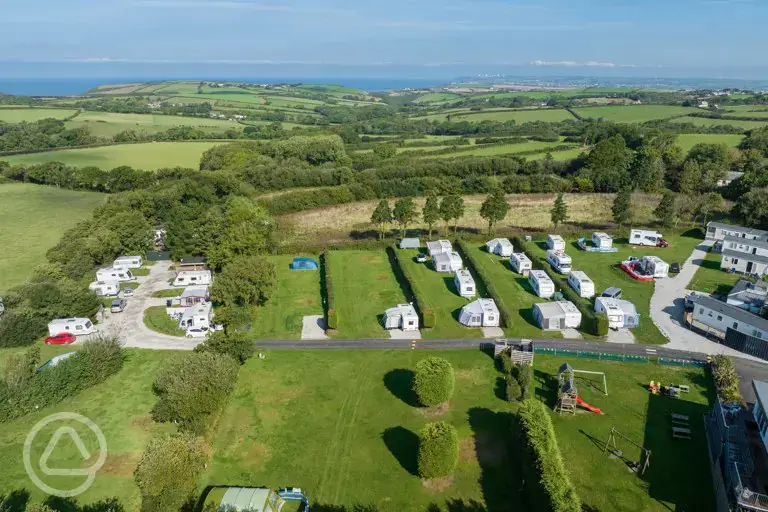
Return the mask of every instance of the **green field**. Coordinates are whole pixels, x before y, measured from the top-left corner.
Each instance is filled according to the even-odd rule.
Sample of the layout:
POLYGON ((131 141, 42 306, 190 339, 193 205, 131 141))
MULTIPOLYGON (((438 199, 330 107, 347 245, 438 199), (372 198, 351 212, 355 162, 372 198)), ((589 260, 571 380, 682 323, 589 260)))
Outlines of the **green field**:
POLYGON ((344 251, 331 251, 330 268, 333 279, 334 293, 339 322, 338 329, 338 337, 350 339, 369 338, 389 338, 388 332, 382 328, 380 319, 386 309, 405 302, 406 298, 393 272, 386 251, 344 251))
POLYGON ((747 117, 764 118, 768 121, 768 110, 765 105, 743 105, 739 106, 728 106, 724 107, 724 115, 740 117, 747 117))
POLYGON ((89 111, 80 114, 66 123, 67 128, 76 128, 87 127, 94 136, 111 137, 122 131, 130 130, 151 135, 178 126, 191 126, 205 130, 222 132, 232 128, 241 130, 244 126, 234 121, 222 120, 198 117, 188 117, 164 115, 142 114, 127 114, 89 111))
POLYGON ((61 119, 65 119, 77 113, 77 110, 67 109, 41 108, 4 108, 0 110, 0 122, 10 123, 33 122, 48 118, 61 119))
POLYGON ((434 103, 439 104, 454 101, 461 99, 460 95, 452 93, 437 92, 433 92, 420 95, 414 102, 417 103, 434 103))
POLYGON ((731 120, 696 117, 682 117, 672 120, 676 123, 692 123, 698 126, 732 126, 742 128, 746 130, 765 127, 768 126, 768 122, 753 121, 745 120, 731 120))
POLYGON ((44 263, 47 250, 55 245, 66 230, 74 226, 77 222, 90 218, 91 212, 104 201, 106 196, 98 193, 66 190, 41 185, 25 184, 1 184, 0 189, 0 245, 3 249, 3 255, 0 259, 0 291, 6 290, 13 286, 22 284, 37 265, 44 263))
MULTIPOLYGON (((539 151, 544 154, 556 147, 561 146, 568 146, 568 143, 557 142, 553 143, 551 142, 529 141, 530 142, 515 144, 485 145, 477 145, 468 150, 431 156, 429 158, 452 158, 464 156, 493 156, 507 154, 512 154, 530 151, 539 151)), ((552 151, 553 157, 556 152, 552 151)))
POLYGON ((677 143, 686 153, 695 145, 700 143, 717 144, 724 144, 733 148, 737 147, 743 138, 743 135, 737 134, 678 134, 677 143))
POLYGON ((698 109, 691 107, 685 107, 661 105, 629 105, 627 106, 606 106, 583 108, 575 108, 574 111, 584 118, 600 119, 601 118, 607 121, 618 122, 643 122, 658 119, 665 119, 683 115, 697 111, 698 109))
POLYGON ((727 294, 737 281, 743 278, 740 274, 727 272, 720 267, 722 256, 720 253, 715 253, 710 251, 706 255, 693 277, 687 289, 720 295, 727 294))
POLYGON ((154 142, 148 143, 115 145, 92 148, 50 151, 23 155, 0 157, 0 160, 5 160, 12 164, 38 164, 50 162, 61 162, 67 165, 82 167, 87 166, 94 166, 104 169, 111 169, 119 166, 126 165, 139 169, 152 170, 168 167, 183 167, 197 169, 203 152, 212 147, 224 143, 223 142, 154 142))
POLYGON ((513 120, 519 124, 536 121, 549 122, 556 122, 575 119, 568 111, 558 108, 536 109, 508 109, 498 108, 480 112, 473 112, 468 109, 460 109, 452 113, 447 113, 443 112, 423 117, 418 117, 413 119, 427 119, 439 121, 448 121, 449 115, 452 122, 478 122, 486 120, 504 122, 513 120))
POLYGON ((277 277, 277 286, 273 295, 264 306, 255 308, 250 333, 254 337, 265 339, 299 339, 301 334, 303 317, 310 315, 323 315, 323 305, 320 289, 320 271, 293 271, 288 268, 294 256, 270 256, 276 267, 277 277))
MULTIPOLYGON (((564 161, 574 159, 580 156, 585 150, 578 148, 568 150, 560 151, 554 151, 550 153, 554 161, 564 161)), ((523 158, 530 160, 535 160, 545 158, 547 153, 545 152, 528 155, 524 155, 523 158)))
POLYGON ((185 331, 179 328, 179 321, 173 319, 167 313, 165 306, 150 306, 144 310, 143 320, 146 327, 156 332, 173 336, 185 336, 185 331))

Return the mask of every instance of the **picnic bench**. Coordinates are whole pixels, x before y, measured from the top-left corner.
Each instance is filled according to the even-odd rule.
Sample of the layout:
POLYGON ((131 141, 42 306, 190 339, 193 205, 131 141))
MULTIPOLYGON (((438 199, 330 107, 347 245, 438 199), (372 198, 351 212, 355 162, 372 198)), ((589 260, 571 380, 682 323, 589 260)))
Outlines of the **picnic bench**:
POLYGON ((681 391, 682 392, 688 393, 690 390, 688 385, 684 385, 680 384, 681 385, 676 385, 672 386, 675 387, 681 391))
POLYGON ((680 426, 688 426, 689 424, 689 416, 687 415, 676 413, 671 413, 671 419, 673 424, 676 424, 680 426))
POLYGON ((681 427, 672 427, 673 438, 686 439, 690 439, 691 432, 690 429, 681 427))

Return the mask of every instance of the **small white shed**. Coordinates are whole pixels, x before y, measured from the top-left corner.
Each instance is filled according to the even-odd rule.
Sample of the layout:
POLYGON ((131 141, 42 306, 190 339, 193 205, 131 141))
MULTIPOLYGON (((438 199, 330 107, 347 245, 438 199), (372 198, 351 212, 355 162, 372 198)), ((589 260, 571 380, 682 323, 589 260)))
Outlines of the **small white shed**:
POLYGON ((178 272, 172 286, 180 287, 184 287, 192 285, 197 286, 206 286, 212 284, 212 276, 210 270, 197 270, 193 271, 182 271, 178 272))
POLYGON ((399 249, 418 249, 422 246, 419 238, 402 238, 399 245, 399 249))
POLYGON ((97 330, 89 318, 76 318, 53 319, 48 325, 49 335, 53 336, 62 333, 70 333, 78 336, 91 334, 97 332, 97 330))
POLYGON ((210 323, 212 315, 212 306, 210 302, 201 303, 191 307, 185 308, 180 319, 179 326, 180 329, 186 329, 192 327, 210 327, 210 323))
POLYGON ((456 252, 448 252, 446 253, 440 253, 433 256, 433 262, 435 270, 439 272, 455 272, 463 268, 463 262, 460 255, 456 252))
POLYGON ((554 234, 550 234, 547 238, 547 245, 549 249, 556 251, 565 251, 565 240, 559 235, 554 234))
POLYGON ((557 301, 553 302, 541 303, 534 304, 533 315, 539 326, 544 330, 560 330, 568 328, 577 328, 580 326, 582 317, 581 313, 573 303, 568 301, 557 301))
POLYGON ((89 290, 94 291, 97 296, 118 296, 120 289, 120 283, 117 281, 95 281, 89 284, 89 290))
POLYGON ((578 293, 580 297, 587 298, 592 298, 595 294, 595 289, 593 281, 587 276, 585 272, 579 270, 570 272, 568 279, 568 283, 571 288, 578 293))
POLYGON ((510 265, 512 269, 523 276, 527 276, 532 269, 532 263, 525 253, 513 253, 510 258, 510 265))
POLYGON ((114 260, 112 267, 130 268, 128 269, 140 268, 143 264, 143 260, 141 256, 121 256, 114 260))
POLYGON ((497 307, 495 303, 492 299, 486 299, 480 298, 466 305, 461 309, 459 317, 459 322, 464 325, 470 327, 498 327, 500 324, 500 315, 497 307))
POLYGON ((396 307, 390 308, 385 311, 383 319, 383 325, 385 329, 400 329, 404 331, 417 331, 419 328, 419 323, 418 316, 415 309, 412 304, 398 304, 396 307))
POLYGON ((504 238, 496 238, 489 241, 485 244, 489 253, 496 254, 503 257, 510 257, 513 253, 513 245, 508 239, 504 238))
POLYGON ((454 282, 459 295, 466 298, 474 297, 476 293, 476 287, 475 282, 469 270, 461 269, 456 271, 454 282))
POLYGON ((613 241, 611 237, 607 234, 603 232, 594 232, 591 238, 593 246, 599 249, 605 249, 613 247, 613 241))
POLYGON ((555 292, 555 287, 554 283, 544 270, 531 270, 529 273, 529 283, 538 297, 545 298, 551 298, 555 292))
POLYGON ((434 258, 437 255, 443 253, 448 253, 452 252, 452 246, 450 241, 446 240, 438 240, 436 241, 430 241, 426 243, 426 245, 429 255, 434 258))

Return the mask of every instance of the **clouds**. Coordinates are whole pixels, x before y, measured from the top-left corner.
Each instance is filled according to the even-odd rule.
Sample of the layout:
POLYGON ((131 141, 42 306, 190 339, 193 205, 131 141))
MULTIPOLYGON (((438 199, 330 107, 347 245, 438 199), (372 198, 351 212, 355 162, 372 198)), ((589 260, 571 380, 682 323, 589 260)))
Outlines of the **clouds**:
POLYGON ((638 66, 631 64, 617 64, 610 62, 603 62, 591 60, 582 62, 565 60, 566 61, 553 61, 535 60, 528 63, 529 65, 534 66, 559 67, 585 67, 608 68, 614 68, 618 67, 633 68, 638 66))

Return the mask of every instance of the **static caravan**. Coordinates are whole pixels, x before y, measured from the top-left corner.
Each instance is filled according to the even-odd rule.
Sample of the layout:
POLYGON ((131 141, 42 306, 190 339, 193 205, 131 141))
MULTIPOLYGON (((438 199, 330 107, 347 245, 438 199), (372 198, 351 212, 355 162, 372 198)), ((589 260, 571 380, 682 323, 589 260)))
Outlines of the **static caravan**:
POLYGON ((540 303, 534 304, 533 315, 539 326, 544 330, 560 330, 568 328, 577 328, 580 326, 582 317, 581 313, 573 303, 568 301, 554 301, 556 302, 540 303))
POLYGON ((210 302, 205 302, 191 307, 185 308, 181 316, 179 324, 179 329, 187 329, 192 327, 203 328, 209 328, 212 314, 212 306, 210 302))
POLYGON ((207 286, 187 286, 181 294, 180 303, 181 307, 191 307, 201 303, 209 301, 209 292, 207 286))
POLYGON ((434 267, 437 272, 455 272, 463 268, 463 262, 460 255, 456 252, 449 252, 447 253, 442 253, 436 254, 433 258, 434 267))
POLYGON ((474 297, 476 293, 476 289, 475 282, 469 270, 461 269, 456 271, 454 282, 459 295, 466 298, 474 297))
POLYGON ((655 247, 662 243, 663 235, 655 231, 632 229, 630 235, 629 242, 630 244, 655 247))
POLYGON ((118 296, 120 289, 120 283, 117 281, 95 281, 89 284, 89 290, 94 291, 97 296, 103 297, 103 296, 107 297, 118 296))
POLYGON ((548 235, 547 242, 547 248, 556 251, 565 251, 565 240, 559 235, 548 235))
POLYGON ((438 240, 436 241, 432 241, 425 243, 430 257, 434 257, 439 254, 452 252, 452 246, 450 241, 446 240, 438 240))
POLYGON ((500 324, 500 315, 497 307, 495 303, 492 299, 478 299, 462 307, 458 321, 462 324, 469 327, 498 327, 500 324))
POLYGON ((139 268, 143 265, 143 261, 141 256, 122 256, 113 261, 113 267, 126 268, 132 269, 139 268))
POLYGON ((595 294, 595 289, 593 281, 582 271, 572 271, 568 278, 568 283, 571 288, 578 293, 581 298, 592 298, 595 294))
POLYGON ((551 298, 555 292, 555 284, 543 270, 531 270, 529 273, 529 283, 538 297, 545 298, 551 298))
POLYGON ((133 275, 129 269, 117 267, 109 267, 97 270, 96 275, 97 281, 120 281, 118 282, 136 281, 137 277, 133 275))
POLYGON ((87 335, 98 332, 91 320, 87 318, 66 318, 52 320, 48 325, 49 335, 53 336, 62 333, 70 333, 78 336, 87 335))
POLYGON ((572 262, 572 258, 562 251, 548 250, 546 256, 547 261, 555 271, 561 274, 568 274, 571 272, 572 262))
POLYGON ((385 329, 400 329, 404 331, 417 331, 419 328, 419 323, 418 316, 414 307, 410 304, 400 304, 395 307, 387 309, 384 314, 383 321, 383 325, 385 329))
POLYGON ((487 242, 486 245, 488 252, 494 254, 504 257, 510 257, 513 252, 513 245, 508 239, 504 238, 497 238, 487 242))
POLYGON ((608 249, 613 247, 613 241, 612 237, 605 233, 601 232, 593 232, 591 239, 593 246, 597 248, 598 250, 603 249, 608 249))
POLYGON ((625 300, 602 297, 596 299, 594 308, 595 312, 604 312, 608 318, 608 325, 610 329, 633 328, 639 325, 640 317, 633 303, 625 300))
POLYGON ((669 265, 657 256, 645 256, 639 260, 639 266, 643 269, 644 273, 655 278, 668 277, 669 265))
POLYGON ((172 286, 183 287, 194 285, 195 286, 206 286, 212 284, 212 278, 210 270, 199 270, 195 271, 179 271, 172 286))
POLYGON ((513 253, 510 258, 510 265, 512 269, 523 276, 527 276, 532 269, 532 263, 525 253, 513 253))

